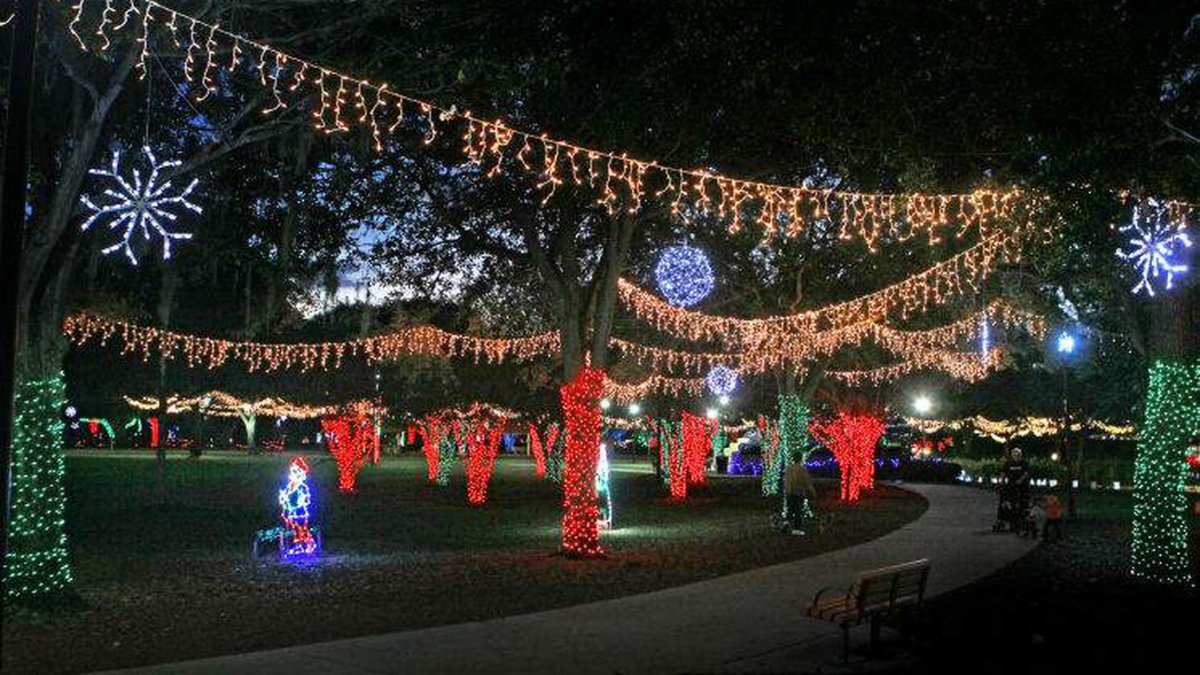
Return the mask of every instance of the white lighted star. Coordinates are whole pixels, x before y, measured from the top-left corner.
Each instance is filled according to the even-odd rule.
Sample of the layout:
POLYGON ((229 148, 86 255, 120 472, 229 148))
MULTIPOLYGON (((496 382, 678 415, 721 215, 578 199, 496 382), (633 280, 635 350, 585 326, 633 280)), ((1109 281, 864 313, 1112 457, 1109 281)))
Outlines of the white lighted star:
POLYGON ((1144 289, 1150 296, 1155 296, 1155 285, 1160 277, 1164 277, 1165 290, 1173 288, 1174 276, 1188 271, 1188 266, 1173 258, 1178 252, 1177 247, 1190 248, 1192 243, 1182 222, 1172 222, 1166 209, 1152 199, 1147 199, 1144 203, 1134 207, 1131 222, 1119 228, 1120 232, 1131 233, 1128 250, 1120 249, 1115 254, 1122 259, 1132 263, 1140 278, 1131 290, 1135 295, 1144 289))
POLYGON ((202 214, 201 207, 189 201, 188 197, 197 184, 195 179, 177 195, 168 194, 172 184, 170 180, 160 182, 162 171, 180 165, 179 161, 159 162, 148 146, 141 150, 150 163, 150 173, 144 182, 137 168, 132 170, 132 184, 120 174, 121 150, 115 151, 109 169, 91 169, 89 174, 106 178, 115 182, 114 187, 105 189, 102 196, 109 199, 108 203, 98 205, 86 195, 81 197, 82 204, 92 212, 80 228, 86 231, 96 222, 106 217, 111 218, 108 228, 119 233, 121 240, 102 250, 105 255, 122 249, 132 264, 137 265, 138 261, 130 240, 139 230, 147 242, 156 234, 162 239, 163 260, 171 259, 171 241, 192 239, 192 233, 170 231, 168 227, 176 221, 178 216, 173 212, 175 204, 202 214))

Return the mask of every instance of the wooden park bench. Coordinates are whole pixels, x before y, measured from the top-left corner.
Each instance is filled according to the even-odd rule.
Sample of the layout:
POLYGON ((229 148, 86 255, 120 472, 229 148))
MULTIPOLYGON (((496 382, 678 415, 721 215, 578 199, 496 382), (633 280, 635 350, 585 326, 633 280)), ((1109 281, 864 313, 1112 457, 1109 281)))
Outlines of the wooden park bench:
POLYGON ((922 604, 931 565, 926 558, 901 564, 859 573, 854 582, 844 593, 825 595, 833 588, 825 588, 817 593, 806 613, 810 617, 836 623, 841 627, 843 634, 843 661, 849 657, 849 628, 869 620, 871 628, 871 650, 875 650, 878 645, 881 621, 885 618, 909 611, 922 604))

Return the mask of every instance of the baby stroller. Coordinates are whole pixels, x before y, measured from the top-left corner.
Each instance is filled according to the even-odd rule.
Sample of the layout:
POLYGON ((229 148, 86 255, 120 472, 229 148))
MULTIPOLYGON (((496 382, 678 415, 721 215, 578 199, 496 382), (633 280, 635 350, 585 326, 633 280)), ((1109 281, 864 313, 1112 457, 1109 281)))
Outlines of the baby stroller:
POLYGON ((993 532, 1011 532, 1022 533, 1027 526, 1029 507, 1027 499, 1023 500, 1016 490, 1009 486, 1004 486, 999 492, 999 501, 996 519, 993 525, 993 532))

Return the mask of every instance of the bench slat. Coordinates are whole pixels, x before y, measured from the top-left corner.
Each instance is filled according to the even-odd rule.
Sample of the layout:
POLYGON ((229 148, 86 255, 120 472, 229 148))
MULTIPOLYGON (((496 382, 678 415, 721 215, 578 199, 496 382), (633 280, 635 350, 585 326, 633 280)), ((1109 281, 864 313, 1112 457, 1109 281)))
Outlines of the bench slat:
POLYGON ((888 613, 897 608, 918 604, 922 601, 930 568, 928 559, 915 561, 858 573, 854 584, 846 595, 824 599, 820 603, 814 602, 807 611, 808 616, 842 624, 859 623, 869 616, 888 613))

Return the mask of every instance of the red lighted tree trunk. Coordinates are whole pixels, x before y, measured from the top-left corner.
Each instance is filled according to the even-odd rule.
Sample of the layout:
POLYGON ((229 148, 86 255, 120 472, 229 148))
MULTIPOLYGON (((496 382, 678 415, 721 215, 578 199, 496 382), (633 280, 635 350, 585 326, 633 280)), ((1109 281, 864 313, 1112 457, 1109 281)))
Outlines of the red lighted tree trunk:
POLYGON ((427 464, 427 477, 430 482, 437 482, 440 468, 440 445, 447 432, 447 428, 443 421, 430 417, 425 420, 423 425, 417 429, 422 439, 422 448, 427 464))
POLYGON ((681 422, 678 433, 672 434, 668 425, 667 439, 671 447, 667 455, 671 497, 672 501, 686 501, 688 492, 687 467, 687 455, 685 451, 685 445, 683 427, 681 422))
POLYGON ((563 385, 560 391, 565 431, 565 449, 563 483, 565 512, 562 523, 562 550, 567 555, 577 557, 594 557, 604 555, 599 540, 598 520, 599 516, 595 479, 601 430, 601 411, 597 402, 602 395, 605 376, 603 370, 584 366, 574 379, 563 385))
POLYGON ((875 447, 885 428, 884 423, 878 418, 867 415, 857 415, 839 411, 836 417, 823 422, 814 421, 809 428, 811 434, 829 448, 838 464, 841 472, 841 499, 848 501, 858 501, 861 489, 873 487, 875 447))
POLYGON ((702 484, 705 479, 705 464, 711 444, 710 435, 710 426, 706 419, 688 412, 684 412, 682 417, 683 453, 685 459, 687 482, 691 484, 702 484))
POLYGON ((355 416, 341 416, 322 419, 322 426, 329 449, 337 464, 339 481, 338 490, 346 494, 356 491, 356 477, 369 456, 374 442, 375 430, 373 420, 364 414, 355 416))
POLYGON ((467 434, 468 455, 467 468, 468 490, 468 502, 473 505, 479 505, 486 502, 488 488, 494 468, 495 459, 504 433, 505 421, 501 420, 495 422, 490 426, 481 419, 467 434))
POLYGON ((546 478, 546 453, 552 450, 557 440, 560 429, 556 424, 551 423, 546 430, 544 446, 536 425, 530 424, 528 428, 531 452, 535 462, 535 475, 540 478, 546 478))

